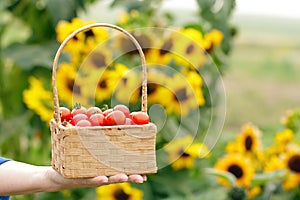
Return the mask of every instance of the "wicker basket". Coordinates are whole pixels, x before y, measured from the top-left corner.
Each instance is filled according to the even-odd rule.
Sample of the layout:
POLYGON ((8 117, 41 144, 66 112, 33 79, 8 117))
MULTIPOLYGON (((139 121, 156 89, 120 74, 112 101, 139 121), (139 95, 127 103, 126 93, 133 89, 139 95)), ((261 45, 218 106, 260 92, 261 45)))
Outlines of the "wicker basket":
POLYGON ((128 175, 133 174, 148 174, 157 172, 155 148, 156 136, 157 129, 155 124, 151 123, 143 125, 124 125, 96 127, 78 127, 74 126, 70 127, 62 126, 59 111, 59 101, 56 83, 56 72, 59 58, 63 48, 71 38, 80 32, 89 30, 95 27, 105 27, 117 30, 128 36, 135 45, 141 57, 143 73, 142 92, 142 104, 141 111, 147 112, 147 74, 145 58, 142 49, 139 44, 133 36, 125 30, 117 26, 104 23, 96 23, 87 25, 73 32, 63 41, 56 54, 54 59, 52 77, 54 104, 54 118, 50 122, 52 146, 52 167, 66 178, 81 178, 94 177, 100 175, 108 176, 120 173, 124 173, 128 175))

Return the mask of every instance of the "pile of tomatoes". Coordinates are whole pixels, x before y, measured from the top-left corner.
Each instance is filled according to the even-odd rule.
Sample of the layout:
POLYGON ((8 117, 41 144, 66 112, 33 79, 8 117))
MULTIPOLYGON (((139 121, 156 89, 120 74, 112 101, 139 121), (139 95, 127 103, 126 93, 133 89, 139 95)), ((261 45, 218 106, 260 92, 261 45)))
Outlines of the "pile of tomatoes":
POLYGON ((59 108, 61 119, 62 124, 66 126, 77 126, 81 127, 96 126, 103 126, 126 125, 137 125, 148 124, 150 121, 149 117, 147 113, 142 111, 130 112, 127 106, 120 104, 112 108, 108 108, 103 111, 103 110, 98 107, 94 107, 86 108, 79 105, 75 105, 73 109, 71 110, 65 107, 61 107, 59 108))

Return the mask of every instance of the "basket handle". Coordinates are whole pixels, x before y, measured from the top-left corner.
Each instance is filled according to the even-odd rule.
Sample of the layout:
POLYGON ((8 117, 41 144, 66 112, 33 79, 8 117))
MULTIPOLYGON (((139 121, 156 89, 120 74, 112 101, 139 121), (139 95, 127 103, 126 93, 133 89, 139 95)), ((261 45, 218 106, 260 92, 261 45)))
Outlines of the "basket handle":
POLYGON ((129 37, 136 47, 140 56, 142 64, 142 71, 143 75, 142 80, 142 98, 141 111, 146 112, 147 112, 147 75, 146 62, 144 54, 141 47, 138 42, 133 35, 132 36, 129 32, 122 28, 118 26, 106 23, 92 23, 94 24, 89 24, 82 27, 76 30, 69 35, 68 36, 61 44, 56 53, 53 64, 52 75, 53 96, 54 100, 54 118, 56 122, 56 123, 60 124, 61 123, 61 119, 59 109, 59 101, 57 88, 56 79, 56 74, 58 62, 60 56, 63 49, 69 40, 71 39, 77 34, 83 31, 85 31, 91 29, 95 27, 105 27, 114 29, 119 31, 123 33, 129 37))

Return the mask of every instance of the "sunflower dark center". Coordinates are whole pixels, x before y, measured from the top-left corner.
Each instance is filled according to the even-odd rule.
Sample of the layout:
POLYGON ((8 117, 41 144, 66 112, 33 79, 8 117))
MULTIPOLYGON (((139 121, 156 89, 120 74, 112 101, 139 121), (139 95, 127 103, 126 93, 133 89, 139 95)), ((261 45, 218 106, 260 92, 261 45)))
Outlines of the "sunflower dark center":
POLYGON ((99 52, 95 53, 94 52, 91 56, 91 60, 92 62, 96 67, 97 68, 105 67, 106 65, 106 59, 104 55, 99 52))
POLYGON ((76 41, 78 40, 78 37, 76 35, 71 38, 76 41))
POLYGON ((130 53, 129 54, 136 49, 134 45, 129 39, 122 37, 121 40, 121 46, 122 50, 126 53, 130 53))
POLYGON ((128 200, 130 196, 130 195, 127 194, 121 189, 117 190, 116 190, 113 195, 114 195, 115 200, 128 200))
POLYGON ((253 138, 252 137, 248 135, 245 140, 245 147, 247 151, 250 151, 252 149, 253 143, 253 138))
POLYGON ((147 52, 149 49, 151 45, 151 39, 146 35, 138 35, 140 36, 136 36, 136 37, 142 48, 144 53, 148 53, 147 52))
POLYGON ((234 164, 230 166, 229 165, 228 172, 229 172, 233 174, 236 178, 241 178, 243 175, 243 171, 241 167, 235 164, 234 164))
MULTIPOLYGON (((138 51, 136 47, 130 39, 122 37, 120 41, 121 41, 121 47, 124 52, 130 55, 138 54, 138 51)), ((146 53, 149 49, 151 45, 151 41, 149 37, 145 35, 141 35, 133 34, 133 35, 136 39, 142 48, 143 52, 146 53)))
POLYGON ((186 153, 182 148, 178 153, 178 155, 182 156, 180 157, 185 157, 186 158, 190 156, 190 154, 186 153))
POLYGON ((126 85, 128 80, 127 78, 122 78, 121 80, 124 85, 126 85))
POLYGON ((87 30, 89 31, 84 32, 85 36, 88 37, 93 37, 94 35, 93 31, 91 30, 87 30))
POLYGON ((173 41, 170 39, 166 41, 162 46, 160 50, 160 55, 163 55, 171 51, 171 50, 173 46, 173 41))
POLYGON ((81 90, 80 86, 79 86, 75 84, 73 79, 68 79, 67 82, 67 87, 69 90, 70 91, 74 93, 75 94, 81 94, 81 90))
POLYGON ((180 102, 182 102, 186 100, 187 98, 188 100, 187 92, 186 94, 186 89, 184 88, 182 88, 176 91, 175 92, 175 98, 180 102))
POLYGON ((155 92, 157 88, 157 84, 153 83, 149 83, 147 86, 147 94, 150 95, 155 92))
POLYGON ((107 80, 105 79, 103 80, 101 80, 98 85, 98 87, 100 87, 102 89, 106 89, 107 87, 107 80))
MULTIPOLYGON (((147 86, 147 94, 150 95, 154 93, 155 93, 155 92, 157 88, 157 84, 153 83, 148 83, 147 86)), ((141 96, 142 94, 142 88, 141 86, 139 90, 141 91, 139 91, 141 96)))
POLYGON ((289 169, 297 173, 300 173, 300 155, 295 155, 291 157, 288 161, 288 165, 289 169))
POLYGON ((195 48, 193 44, 191 44, 187 47, 186 51, 186 55, 187 53, 188 55, 193 53, 194 49, 195 48))

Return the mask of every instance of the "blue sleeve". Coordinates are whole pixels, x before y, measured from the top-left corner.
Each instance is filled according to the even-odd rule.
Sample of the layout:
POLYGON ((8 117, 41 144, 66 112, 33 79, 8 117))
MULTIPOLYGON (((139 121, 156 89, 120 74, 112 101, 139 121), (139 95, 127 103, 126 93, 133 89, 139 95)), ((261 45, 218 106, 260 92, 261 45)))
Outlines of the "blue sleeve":
POLYGON ((10 159, 5 158, 1 157, 0 158, 0 165, 10 160, 10 159))
MULTIPOLYGON (((5 159, 7 158, 0 157, 0 165, 10 160, 11 159, 5 159)), ((8 200, 11 198, 8 196, 0 196, 0 200, 8 200)))

